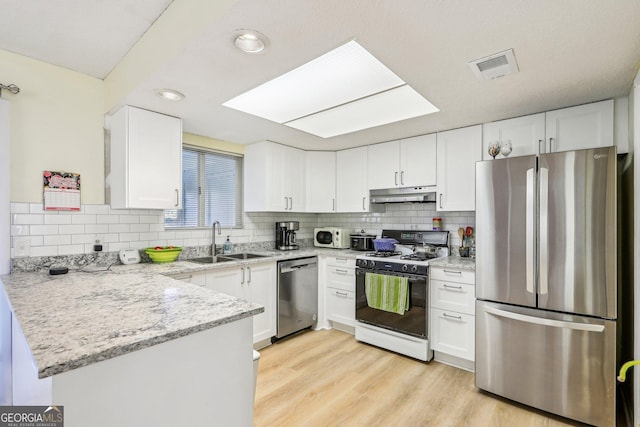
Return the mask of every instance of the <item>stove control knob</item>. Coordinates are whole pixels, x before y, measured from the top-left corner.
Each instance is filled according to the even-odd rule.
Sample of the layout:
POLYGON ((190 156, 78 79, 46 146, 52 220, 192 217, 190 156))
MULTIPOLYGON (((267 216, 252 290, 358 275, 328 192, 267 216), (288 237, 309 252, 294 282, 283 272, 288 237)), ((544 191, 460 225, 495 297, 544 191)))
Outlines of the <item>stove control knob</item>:
POLYGON ((413 265, 411 269, 411 271, 415 273, 416 272, 418 271, 418 267, 417 265, 413 265))
POLYGON ((375 261, 373 260, 369 260, 368 262, 369 266, 373 268, 375 265, 375 261))
POLYGON ((408 265, 405 264, 401 266, 403 267, 401 268, 403 272, 409 271, 408 270, 408 265))

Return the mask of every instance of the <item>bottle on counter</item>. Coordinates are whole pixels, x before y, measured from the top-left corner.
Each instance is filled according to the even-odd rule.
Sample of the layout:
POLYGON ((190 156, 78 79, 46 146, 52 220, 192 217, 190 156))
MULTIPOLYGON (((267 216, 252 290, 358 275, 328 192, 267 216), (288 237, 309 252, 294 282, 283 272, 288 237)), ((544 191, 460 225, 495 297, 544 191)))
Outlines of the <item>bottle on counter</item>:
POLYGON ((223 249, 223 254, 231 254, 232 250, 232 246, 231 244, 230 237, 228 234, 226 241, 224 242, 223 249))

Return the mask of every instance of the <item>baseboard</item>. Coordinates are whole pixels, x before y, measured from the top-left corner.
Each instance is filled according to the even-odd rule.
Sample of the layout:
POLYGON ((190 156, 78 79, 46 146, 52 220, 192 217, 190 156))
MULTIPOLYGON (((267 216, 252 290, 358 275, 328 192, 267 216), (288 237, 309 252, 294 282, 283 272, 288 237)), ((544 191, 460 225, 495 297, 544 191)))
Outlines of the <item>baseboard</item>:
POLYGON ((329 321, 331 329, 335 329, 353 335, 355 335, 355 327, 348 325, 343 324, 339 322, 331 321, 329 321))
POLYGON ((450 355, 442 352, 434 351, 434 360, 441 363, 449 365, 454 367, 472 372, 475 372, 475 362, 450 355))

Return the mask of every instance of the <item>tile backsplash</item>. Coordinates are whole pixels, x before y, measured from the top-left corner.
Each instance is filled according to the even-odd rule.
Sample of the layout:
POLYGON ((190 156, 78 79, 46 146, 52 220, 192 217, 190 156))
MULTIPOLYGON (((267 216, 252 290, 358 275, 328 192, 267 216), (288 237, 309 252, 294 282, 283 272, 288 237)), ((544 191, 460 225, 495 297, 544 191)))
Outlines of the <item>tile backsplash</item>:
MULTIPOLYGON (((82 205, 80 212, 56 211, 44 211, 41 203, 11 203, 11 258, 62 256, 93 253, 95 243, 99 240, 104 252, 116 252, 122 249, 133 248, 140 249, 155 245, 198 246, 211 245, 211 229, 165 229, 163 210, 112 209, 107 205, 82 205)), ((385 213, 317 214, 307 213, 245 213, 243 228, 223 229, 221 235, 216 237, 216 243, 221 245, 228 234, 233 244, 249 245, 274 241, 274 222, 298 220, 301 228, 297 234, 298 240, 309 241, 313 236, 313 228, 321 226, 341 226, 357 231, 363 230, 379 235, 382 229, 401 229, 430 230, 433 216, 442 218, 442 229, 451 232, 450 244, 453 248, 461 245, 457 233, 458 227, 475 226, 475 212, 436 212, 434 204, 387 204, 385 213)))

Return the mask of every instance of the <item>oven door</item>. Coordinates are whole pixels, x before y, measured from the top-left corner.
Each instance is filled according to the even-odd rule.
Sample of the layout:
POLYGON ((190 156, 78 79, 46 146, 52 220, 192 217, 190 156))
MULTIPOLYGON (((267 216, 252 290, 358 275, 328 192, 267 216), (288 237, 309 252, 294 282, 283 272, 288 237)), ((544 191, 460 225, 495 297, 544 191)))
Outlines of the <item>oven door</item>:
POLYGON ((355 312, 356 320, 398 332, 422 338, 427 338, 428 324, 428 276, 421 276, 376 270, 368 270, 356 267, 356 289, 355 312), (365 280, 367 272, 408 278, 409 286, 409 309, 402 315, 370 307, 365 294, 365 280))

